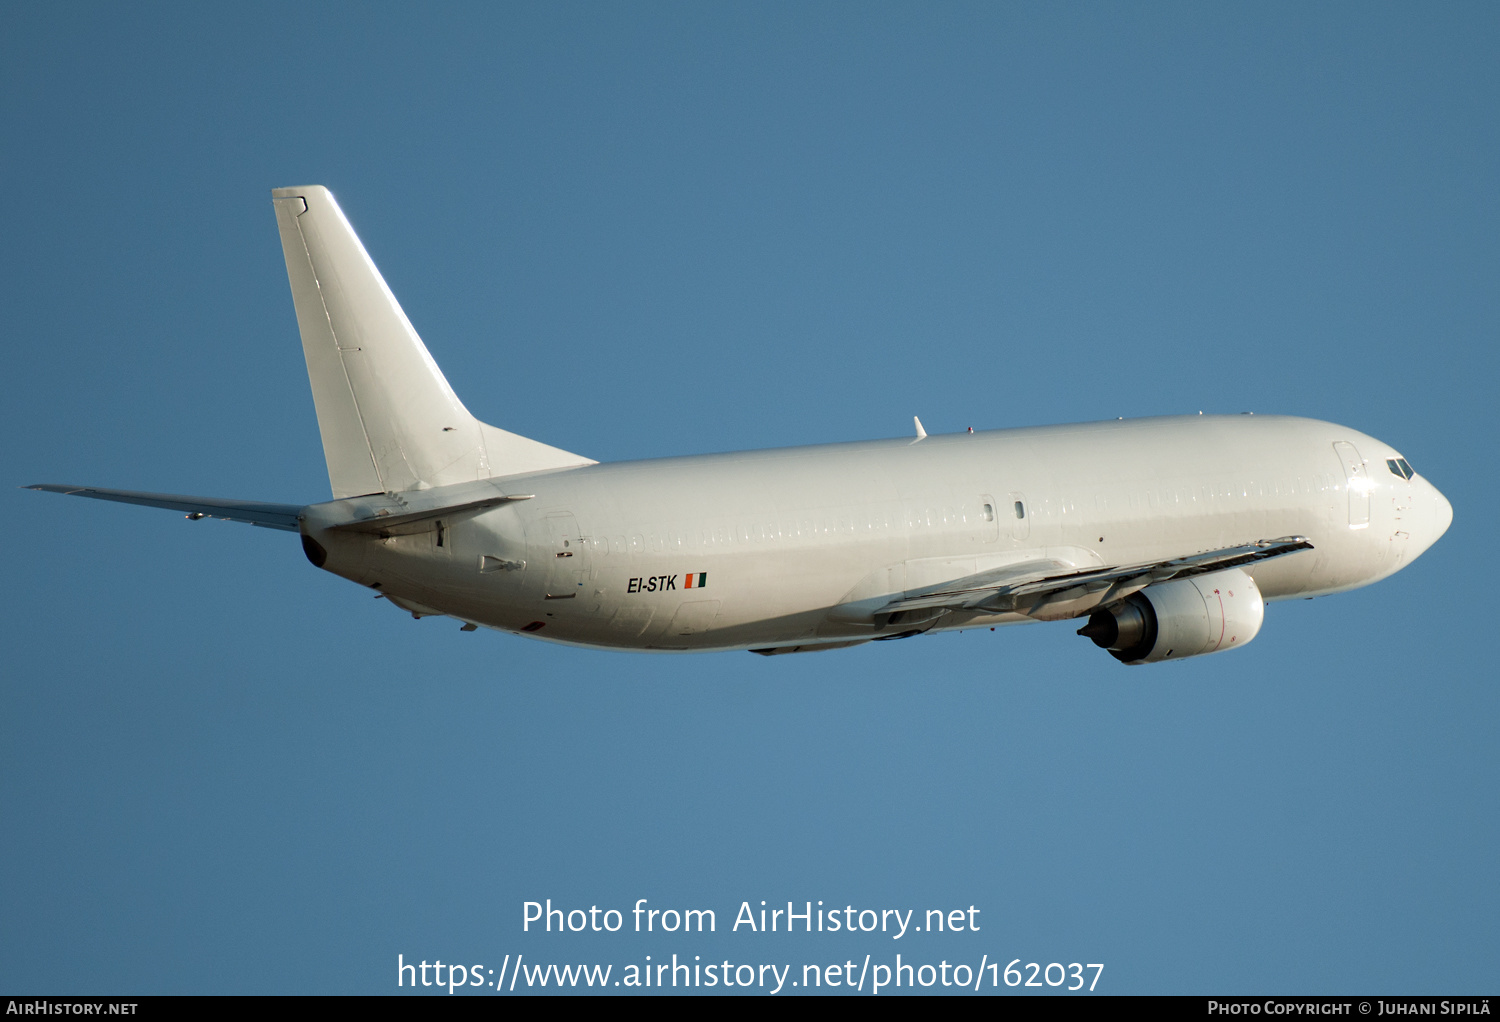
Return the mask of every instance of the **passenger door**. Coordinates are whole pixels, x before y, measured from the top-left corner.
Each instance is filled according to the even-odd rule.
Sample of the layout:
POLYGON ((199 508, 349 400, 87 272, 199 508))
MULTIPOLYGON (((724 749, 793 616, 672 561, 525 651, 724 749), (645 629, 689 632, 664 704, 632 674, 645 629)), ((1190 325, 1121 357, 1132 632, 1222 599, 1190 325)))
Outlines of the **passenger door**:
POLYGON ((583 543, 576 519, 569 511, 548 512, 543 521, 548 539, 549 563, 545 598, 551 600, 580 598, 585 595, 589 574, 590 560, 587 545, 583 543))
POLYGON ((1364 462, 1354 445, 1346 441, 1340 441, 1333 444, 1345 476, 1348 495, 1349 524, 1351 528, 1360 529, 1368 527, 1370 520, 1370 497, 1371 485, 1364 462))

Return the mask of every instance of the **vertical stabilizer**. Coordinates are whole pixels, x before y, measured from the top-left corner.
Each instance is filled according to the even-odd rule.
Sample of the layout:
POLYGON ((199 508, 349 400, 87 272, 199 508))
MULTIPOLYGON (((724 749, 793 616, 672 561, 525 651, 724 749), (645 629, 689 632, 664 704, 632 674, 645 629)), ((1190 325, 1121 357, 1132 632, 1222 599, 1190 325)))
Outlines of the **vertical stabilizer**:
POLYGON ((272 190, 275 209, 334 497, 338 498, 380 492, 397 492, 520 473, 593 464, 590 460, 478 422, 457 398, 328 190, 320 185, 272 190))

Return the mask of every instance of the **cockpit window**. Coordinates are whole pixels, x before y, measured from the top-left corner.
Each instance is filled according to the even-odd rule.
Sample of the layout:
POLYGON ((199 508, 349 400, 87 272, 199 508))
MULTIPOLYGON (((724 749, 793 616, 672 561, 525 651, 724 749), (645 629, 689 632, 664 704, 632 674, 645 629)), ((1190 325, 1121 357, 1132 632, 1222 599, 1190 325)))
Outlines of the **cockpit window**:
POLYGON ((1414 476, 1415 472, 1404 458, 1398 459, 1388 459, 1387 462, 1388 467, 1392 474, 1399 476, 1405 479, 1409 480, 1414 476))
POLYGON ((1411 479, 1415 474, 1414 470, 1404 458, 1397 459, 1397 463, 1402 469, 1407 479, 1411 479))

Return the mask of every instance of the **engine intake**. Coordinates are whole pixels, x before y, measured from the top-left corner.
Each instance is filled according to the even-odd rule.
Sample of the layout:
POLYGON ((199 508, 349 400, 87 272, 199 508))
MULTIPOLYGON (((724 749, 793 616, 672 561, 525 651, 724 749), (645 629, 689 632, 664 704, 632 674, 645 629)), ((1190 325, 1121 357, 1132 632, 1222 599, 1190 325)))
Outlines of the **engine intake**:
POLYGON ((1264 618, 1264 602, 1253 579, 1241 569, 1236 568, 1152 585, 1109 607, 1095 610, 1077 634, 1087 637, 1125 664, 1147 663, 1210 654, 1246 644, 1258 634, 1264 618))

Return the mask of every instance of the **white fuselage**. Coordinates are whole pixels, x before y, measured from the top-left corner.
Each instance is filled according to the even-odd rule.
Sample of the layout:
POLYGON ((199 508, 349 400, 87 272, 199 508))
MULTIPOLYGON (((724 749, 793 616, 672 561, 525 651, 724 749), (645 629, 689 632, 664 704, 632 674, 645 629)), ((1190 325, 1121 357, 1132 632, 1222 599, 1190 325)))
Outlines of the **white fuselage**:
POLYGON ((987 431, 900 439, 605 464, 483 422, 469 412, 441 372, 326 186, 274 188, 273 202, 334 500, 298 505, 46 483, 33 489, 163 508, 299 533, 311 563, 376 590, 416 616, 437 615, 552 641, 616 649, 799 652, 970 626, 1089 617, 1080 632, 1124 663, 1160 662, 1235 648, 1259 634, 1266 599, 1312 596, 1366 585, 1400 569, 1442 536, 1453 516, 1449 503, 1386 444, 1344 426, 1293 417, 1193 416, 987 431))
MULTIPOLYGON (((348 501, 308 507, 302 530, 327 550, 326 569, 381 591, 405 608, 561 642, 625 649, 676 650, 744 649, 837 643, 881 637, 874 612, 890 599, 977 572, 1043 558, 1081 568, 1149 562, 1284 536, 1306 536, 1313 548, 1247 567, 1266 600, 1319 595, 1366 585, 1401 569, 1439 537, 1451 519, 1451 507, 1430 483, 1388 470, 1387 461, 1401 456, 1382 441, 1335 424, 1299 418, 1249 415, 1175 417, 1028 428, 594 465, 494 480, 500 492, 533 496, 417 534, 384 538, 328 532, 323 525, 349 516, 348 501)), ((1021 615, 964 612, 942 615, 931 627, 946 629, 1028 621, 1021 615)))

